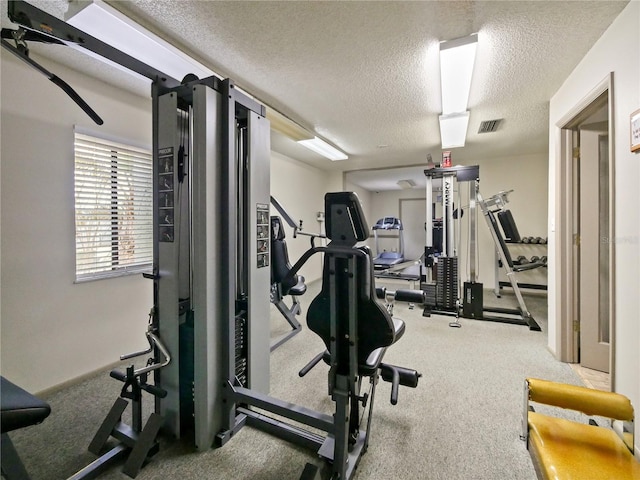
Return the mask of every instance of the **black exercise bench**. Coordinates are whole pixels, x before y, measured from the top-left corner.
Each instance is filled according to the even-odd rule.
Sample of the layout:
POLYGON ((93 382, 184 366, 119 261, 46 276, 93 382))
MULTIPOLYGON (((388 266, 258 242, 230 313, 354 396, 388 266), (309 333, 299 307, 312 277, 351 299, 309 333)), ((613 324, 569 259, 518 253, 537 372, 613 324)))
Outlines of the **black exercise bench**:
POLYGON ((29 476, 8 434, 9 432, 29 426, 39 424, 49 416, 51 409, 49 405, 3 377, 0 377, 0 399, 1 439, 0 443, 1 469, 2 475, 8 480, 30 480, 29 476))
POLYGON ((270 350, 274 350, 302 330, 302 326, 295 317, 302 311, 297 297, 303 295, 307 289, 304 277, 298 274, 293 277, 287 276, 291 268, 285 236, 285 232, 280 217, 272 215, 270 219, 271 225, 271 301, 293 329, 272 340, 270 350), (291 306, 285 305, 284 298, 287 294, 291 296, 292 300, 291 306))

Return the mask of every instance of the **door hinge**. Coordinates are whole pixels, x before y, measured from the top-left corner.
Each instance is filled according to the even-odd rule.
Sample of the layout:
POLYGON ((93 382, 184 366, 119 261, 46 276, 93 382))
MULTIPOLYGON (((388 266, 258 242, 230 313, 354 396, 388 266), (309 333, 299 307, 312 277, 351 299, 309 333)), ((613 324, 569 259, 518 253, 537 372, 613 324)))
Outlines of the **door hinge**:
POLYGON ((574 320, 573 323, 573 328, 574 332, 580 332, 580 321, 578 320, 574 320))
POLYGON ((573 237, 573 242, 574 246, 580 246, 580 234, 574 234, 573 237))
POLYGON ((579 159, 580 157, 580 147, 574 147, 573 150, 573 158, 575 159, 579 159))

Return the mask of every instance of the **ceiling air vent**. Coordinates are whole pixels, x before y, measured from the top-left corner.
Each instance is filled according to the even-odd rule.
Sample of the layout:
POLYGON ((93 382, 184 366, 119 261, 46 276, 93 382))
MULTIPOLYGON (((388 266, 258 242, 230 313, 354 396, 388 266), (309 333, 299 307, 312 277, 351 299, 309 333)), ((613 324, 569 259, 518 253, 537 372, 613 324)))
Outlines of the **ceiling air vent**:
POLYGON ((479 134, 484 133, 490 133, 495 132, 498 128, 500 124, 503 119, 495 119, 497 120, 482 121, 479 128, 478 132, 479 134))

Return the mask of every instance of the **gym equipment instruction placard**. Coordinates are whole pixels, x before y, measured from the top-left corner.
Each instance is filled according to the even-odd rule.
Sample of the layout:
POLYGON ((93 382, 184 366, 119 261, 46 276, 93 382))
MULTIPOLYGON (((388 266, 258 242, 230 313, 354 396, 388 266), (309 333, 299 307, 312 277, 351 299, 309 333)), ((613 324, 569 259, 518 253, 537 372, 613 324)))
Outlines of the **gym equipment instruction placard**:
POLYGON ((159 150, 158 155, 158 159, 159 163, 158 168, 158 236, 159 242, 174 242, 175 237, 174 222, 175 217, 174 206, 174 147, 167 147, 159 150))

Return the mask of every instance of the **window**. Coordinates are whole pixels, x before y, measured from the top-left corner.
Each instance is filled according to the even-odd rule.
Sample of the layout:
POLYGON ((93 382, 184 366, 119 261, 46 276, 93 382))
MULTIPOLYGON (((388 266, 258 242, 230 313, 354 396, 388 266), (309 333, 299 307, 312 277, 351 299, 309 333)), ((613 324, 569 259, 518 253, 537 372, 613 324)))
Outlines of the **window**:
POLYGON ((85 281, 151 270, 152 258, 153 230, 153 204, 152 157, 149 151, 82 134, 76 132, 74 145, 75 151, 75 229, 76 251, 76 281, 85 281))

